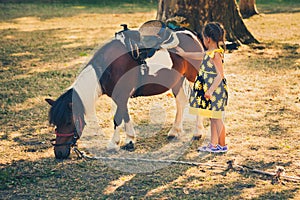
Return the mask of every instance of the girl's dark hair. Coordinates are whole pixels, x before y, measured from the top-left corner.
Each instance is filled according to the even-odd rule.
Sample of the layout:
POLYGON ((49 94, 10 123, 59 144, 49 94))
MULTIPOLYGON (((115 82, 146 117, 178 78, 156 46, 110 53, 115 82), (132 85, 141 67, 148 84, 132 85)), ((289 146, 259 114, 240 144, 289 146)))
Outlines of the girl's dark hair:
POLYGON ((203 30, 203 35, 210 38, 217 43, 217 44, 219 48, 219 43, 221 42, 224 44, 221 46, 225 46, 225 31, 224 26, 217 22, 210 22, 206 24, 203 30))

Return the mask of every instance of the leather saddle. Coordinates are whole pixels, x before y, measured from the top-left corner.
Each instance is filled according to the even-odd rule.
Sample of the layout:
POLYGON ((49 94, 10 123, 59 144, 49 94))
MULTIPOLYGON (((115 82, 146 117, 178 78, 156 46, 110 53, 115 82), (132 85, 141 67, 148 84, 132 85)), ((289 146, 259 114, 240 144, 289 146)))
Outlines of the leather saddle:
POLYGON ((147 22, 146 22, 137 30, 130 30, 126 24, 120 24, 123 26, 123 30, 119 31, 120 32, 115 33, 115 38, 121 41, 126 47, 129 53, 132 57, 135 60, 141 65, 146 64, 145 59, 152 57, 156 51, 162 48, 172 48, 178 45, 179 42, 175 33, 170 29, 162 22, 158 20, 152 20, 147 22), (175 44, 168 45, 172 43, 175 44))

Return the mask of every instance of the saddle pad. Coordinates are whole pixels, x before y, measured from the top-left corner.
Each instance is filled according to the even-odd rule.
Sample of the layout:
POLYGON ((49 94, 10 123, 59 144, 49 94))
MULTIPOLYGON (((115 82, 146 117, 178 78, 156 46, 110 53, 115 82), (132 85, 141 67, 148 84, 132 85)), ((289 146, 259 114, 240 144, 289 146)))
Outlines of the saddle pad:
POLYGON ((157 51, 156 51, 154 55, 150 58, 148 58, 145 60, 149 68, 149 75, 156 75, 157 72, 162 69, 171 69, 173 65, 173 63, 170 56, 169 52, 165 49, 161 49, 157 51))

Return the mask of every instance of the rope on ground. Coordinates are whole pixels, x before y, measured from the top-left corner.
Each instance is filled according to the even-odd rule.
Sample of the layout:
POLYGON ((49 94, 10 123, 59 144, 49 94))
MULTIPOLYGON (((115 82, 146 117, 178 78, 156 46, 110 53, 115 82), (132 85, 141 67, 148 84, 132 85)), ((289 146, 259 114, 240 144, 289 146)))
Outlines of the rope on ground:
POLYGON ((216 164, 204 163, 188 161, 170 160, 149 159, 143 158, 123 158, 117 157, 119 158, 113 157, 89 156, 84 153, 85 152, 80 151, 77 147, 73 147, 74 152, 75 152, 79 159, 92 160, 113 161, 126 161, 145 162, 160 163, 173 164, 177 164, 195 166, 205 167, 216 168, 221 168, 226 170, 224 171, 235 170, 233 171, 246 172, 250 172, 268 176, 272 177, 271 182, 273 184, 284 184, 283 180, 293 182, 300 182, 300 177, 296 176, 288 176, 284 175, 285 171, 284 167, 278 166, 275 172, 273 173, 260 170, 247 166, 243 165, 239 165, 234 163, 234 160, 231 160, 227 161, 226 165, 216 164))

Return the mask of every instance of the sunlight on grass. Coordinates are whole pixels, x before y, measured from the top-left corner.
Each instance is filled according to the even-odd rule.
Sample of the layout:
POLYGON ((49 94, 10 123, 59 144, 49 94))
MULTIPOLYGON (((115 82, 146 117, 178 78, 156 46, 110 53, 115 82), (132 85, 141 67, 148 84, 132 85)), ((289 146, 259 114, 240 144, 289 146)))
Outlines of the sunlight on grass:
POLYGON ((120 179, 112 181, 111 181, 107 187, 103 190, 103 194, 108 195, 114 193, 118 188, 123 186, 125 183, 129 181, 135 177, 135 175, 128 175, 126 176, 122 176, 118 178, 120 179))
POLYGON ((41 104, 44 103, 44 99, 48 97, 46 96, 39 96, 35 97, 26 99, 26 101, 15 105, 10 107, 10 110, 14 112, 18 112, 22 110, 30 109, 34 108, 37 104, 41 104))
POLYGON ((27 51, 26 52, 14 53, 9 56, 22 56, 29 55, 33 55, 33 54, 27 51))
POLYGON ((79 9, 85 9, 87 7, 85 6, 72 6, 72 8, 79 9))
MULTIPOLYGON (((151 198, 151 197, 159 194, 164 192, 169 189, 171 189, 171 187, 175 185, 180 183, 185 180, 186 176, 182 175, 184 176, 180 176, 178 177, 173 181, 168 183, 160 186, 147 192, 146 197, 151 198)), ((170 197, 172 197, 171 195, 170 197)))
POLYGON ((252 34, 260 41, 269 42, 276 41, 284 43, 289 43, 300 44, 300 33, 298 30, 300 25, 293 19, 300 18, 300 11, 295 13, 283 13, 265 14, 263 13, 259 15, 254 16, 249 19, 245 19, 244 21, 247 26, 252 34))

